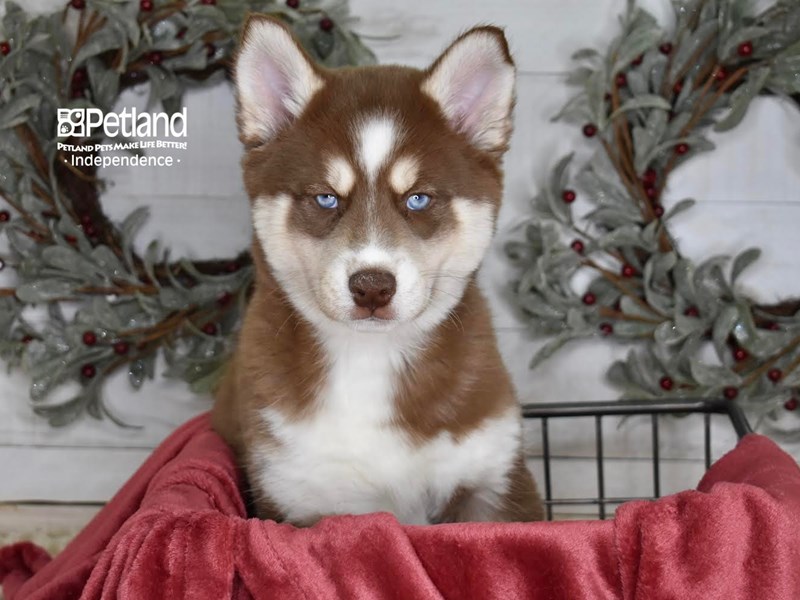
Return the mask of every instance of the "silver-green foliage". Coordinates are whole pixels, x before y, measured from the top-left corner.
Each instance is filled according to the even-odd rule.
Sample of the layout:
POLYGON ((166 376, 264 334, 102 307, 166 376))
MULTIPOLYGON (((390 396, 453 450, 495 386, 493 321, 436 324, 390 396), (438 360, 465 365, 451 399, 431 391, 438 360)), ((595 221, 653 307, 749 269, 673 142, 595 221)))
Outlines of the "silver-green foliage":
POLYGON ((652 16, 631 2, 621 20, 622 31, 604 53, 586 49, 573 55, 580 65, 567 80, 581 89, 555 118, 597 126, 597 135, 588 140, 597 150, 585 164, 574 166, 570 155, 561 160, 532 202, 532 217, 525 227, 525 239, 508 242, 507 254, 521 270, 513 283, 515 301, 535 334, 550 337, 533 358, 532 369, 571 340, 603 335, 633 346, 626 359, 612 364, 607 377, 628 396, 723 396, 744 400, 761 416, 775 416, 775 410, 797 393, 800 382, 800 303, 791 301, 776 306, 758 306, 736 284, 740 273, 760 256, 758 249, 746 249, 735 257, 715 256, 696 264, 684 257, 669 233, 670 220, 695 202, 683 199, 665 213, 660 201, 666 179, 675 167, 714 146, 706 136, 711 128, 721 132, 739 124, 753 98, 762 93, 796 97, 800 90, 800 4, 795 0, 780 0, 760 15, 750 14, 743 0, 690 0, 674 3, 675 30, 665 31, 652 16), (575 188, 591 207, 579 213, 561 197, 566 188, 575 188), (576 293, 575 276, 581 270, 592 274, 586 292, 576 293), (579 253, 570 245, 577 238, 579 253), (620 271, 627 264, 627 277, 620 271))

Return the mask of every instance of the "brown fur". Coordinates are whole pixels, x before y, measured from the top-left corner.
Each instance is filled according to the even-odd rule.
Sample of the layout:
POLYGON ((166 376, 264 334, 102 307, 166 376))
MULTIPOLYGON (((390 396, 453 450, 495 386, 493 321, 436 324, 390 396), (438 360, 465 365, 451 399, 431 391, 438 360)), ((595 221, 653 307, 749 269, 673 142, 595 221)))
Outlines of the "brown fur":
MULTIPOLYGON (((248 148, 242 161, 245 187, 250 198, 287 194, 294 199, 288 226, 298 233, 317 238, 343 231, 354 238, 363 235, 367 182, 360 179, 338 210, 323 212, 307 199, 330 191, 318 178, 330 156, 323 149, 334 147, 344 158, 357 163, 349 122, 341 116, 372 110, 399 116, 404 135, 392 157, 409 154, 419 158, 420 177, 428 187, 418 190, 436 197, 431 209, 415 214, 405 208, 403 195, 392 189, 382 172, 374 198, 380 205, 382 232, 387 240, 409 229, 422 240, 444 235, 455 226, 450 200, 455 197, 479 197, 493 203, 496 214, 502 193, 501 149, 480 152, 449 126, 436 103, 419 89, 428 72, 402 67, 372 67, 332 71, 316 67, 326 86, 312 98, 301 116, 266 144, 259 140, 243 139, 248 148)), ((249 449, 276 439, 255 413, 268 405, 293 420, 302 420, 316 409, 317 395, 325 379, 325 360, 313 327, 295 310, 270 269, 257 238, 252 246, 256 274, 254 290, 239 335, 238 347, 220 387, 212 415, 214 428, 234 447, 246 473, 252 469, 249 449)), ((459 304, 448 318, 430 334, 426 348, 410 363, 400 381, 395 400, 397 426, 419 445, 445 431, 457 439, 516 404, 510 380, 497 349, 488 308, 472 277, 459 304)), ((499 520, 528 520, 542 518, 541 505, 532 479, 520 455, 509 474, 510 488, 495 516, 499 520)), ((459 489, 440 518, 446 521, 460 520, 470 499, 470 490, 459 489)), ((267 495, 254 495, 256 513, 263 518, 282 518, 280 509, 267 495)), ((489 28, 485 31, 503 37, 499 30, 489 28)))

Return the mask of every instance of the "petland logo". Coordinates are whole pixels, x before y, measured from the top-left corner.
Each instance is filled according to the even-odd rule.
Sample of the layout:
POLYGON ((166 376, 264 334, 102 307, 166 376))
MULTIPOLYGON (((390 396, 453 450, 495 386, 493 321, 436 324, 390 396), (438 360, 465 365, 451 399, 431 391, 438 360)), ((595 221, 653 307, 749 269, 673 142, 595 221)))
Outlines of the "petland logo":
POLYGON ((57 137, 68 137, 72 136, 82 138, 90 137, 97 128, 102 127, 104 136, 109 139, 121 135, 127 137, 187 137, 187 111, 185 106, 181 112, 176 112, 170 116, 166 113, 137 113, 135 108, 130 109, 126 108, 120 113, 109 112, 104 114, 102 110, 95 108, 84 108, 72 109, 58 108, 57 113, 57 137))
POLYGON ((59 138, 72 137, 80 139, 80 143, 66 143, 59 141, 56 148, 65 154, 68 161, 73 167, 144 166, 171 166, 175 163, 180 163, 181 159, 173 156, 171 150, 187 150, 187 142, 161 139, 140 139, 145 138, 187 138, 187 110, 185 106, 182 111, 169 115, 165 113, 138 113, 135 108, 126 108, 120 113, 104 113, 99 108, 57 109, 57 134, 59 138), (101 128, 105 143, 86 143, 86 139, 91 137, 101 128), (145 155, 145 150, 158 149, 155 154, 145 155), (124 136, 124 141, 113 141, 117 136, 124 136))

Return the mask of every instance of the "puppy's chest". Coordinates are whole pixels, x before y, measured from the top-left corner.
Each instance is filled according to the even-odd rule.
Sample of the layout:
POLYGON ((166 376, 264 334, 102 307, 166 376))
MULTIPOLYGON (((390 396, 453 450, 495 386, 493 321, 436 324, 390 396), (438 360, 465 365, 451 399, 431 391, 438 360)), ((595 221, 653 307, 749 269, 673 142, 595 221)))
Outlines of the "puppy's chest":
POLYGON ((314 414, 298 421, 287 421, 277 410, 263 409, 261 414, 269 426, 278 444, 257 453, 256 475, 263 490, 290 520, 300 522, 333 513, 360 513, 387 511, 395 513, 402 522, 425 523, 439 513, 458 486, 473 483, 485 475, 483 466, 475 463, 478 457, 490 457, 498 436, 507 435, 490 427, 458 441, 445 432, 422 444, 414 443, 408 433, 394 424, 394 397, 400 362, 384 351, 341 355, 333 364, 321 391, 314 414))

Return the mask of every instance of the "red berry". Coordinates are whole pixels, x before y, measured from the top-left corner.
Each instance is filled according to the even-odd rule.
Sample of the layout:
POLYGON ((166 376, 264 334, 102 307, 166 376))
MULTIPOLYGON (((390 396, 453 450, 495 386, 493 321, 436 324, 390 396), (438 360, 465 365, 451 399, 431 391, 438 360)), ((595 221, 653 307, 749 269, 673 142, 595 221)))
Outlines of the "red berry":
POLYGON ((728 75, 728 73, 724 67, 720 66, 715 70, 714 77, 717 81, 722 81, 726 79, 728 75))
POLYGON ((772 331, 777 331, 781 330, 781 327, 779 323, 772 321, 774 322, 769 322, 767 325, 767 329, 771 330, 772 331))
POLYGON ((113 350, 115 354, 120 355, 124 355, 128 353, 129 349, 129 344, 124 341, 118 341, 113 344, 113 350))
POLYGON ((738 46, 737 51, 738 55, 742 57, 748 57, 752 55, 754 47, 751 41, 747 41, 742 43, 738 46))
POLYGON ((140 9, 141 11, 148 12, 152 10, 153 6, 152 0, 140 0, 140 9))
POLYGON ((584 243, 580 240, 575 239, 577 240, 573 240, 570 246, 572 250, 579 254, 583 254, 585 247, 584 243))
POLYGON ((96 374, 96 367, 92 364, 84 364, 81 369, 81 373, 83 377, 88 379, 93 378, 96 374))
POLYGON ((655 215, 657 218, 661 218, 664 214, 665 211, 663 206, 660 204, 655 204, 653 207, 653 211, 655 215))
POLYGON ((298 8, 300 3, 299 0, 286 0, 286 5, 293 9, 297 9, 298 8))
POLYGON ((643 183, 647 186, 652 186, 656 183, 657 179, 657 174, 656 169, 650 168, 645 171, 643 178, 643 183))
POLYGON ((233 273, 239 270, 240 266, 238 263, 234 262, 229 262, 231 263, 226 264, 225 269, 228 273, 233 273))
POLYGON ((8 222, 10 219, 10 215, 9 211, 5 210, 1 210, 3 211, 0 211, 0 222, 8 222))
POLYGON ((699 317, 699 309, 695 306, 690 306, 685 309, 683 314, 686 316, 691 317, 699 317))
POLYGON ((26 344, 33 340, 34 339, 32 335, 26 334, 21 338, 21 342, 26 344))
POLYGON ((674 381, 668 376, 663 376, 659 381, 659 385, 663 390, 668 391, 672 390, 674 386, 674 381))
POLYGON ((673 93, 676 95, 680 94, 682 90, 684 85, 682 81, 676 81, 673 86, 673 93))
POLYGON ((736 387, 728 386, 723 389, 723 394, 726 399, 731 400, 735 399, 738 395, 739 391, 736 387))
POLYGON ((85 8, 85 0, 71 0, 70 3, 71 7, 77 10, 81 10, 85 8))
POLYGON ((688 152, 690 148, 688 144, 685 143, 681 143, 675 146, 675 152, 680 155, 684 155, 688 152))
POLYGON ((205 334, 210 335, 215 335, 217 332, 217 328, 216 324, 210 322, 208 323, 207 323, 202 326, 202 330, 205 334))
POLYGON ((616 75, 615 79, 615 83, 618 88, 625 87, 627 84, 627 78, 625 74, 621 72, 616 75))
POLYGON ((583 135, 590 138, 595 136, 597 132, 597 128, 594 124, 590 123, 585 125, 584 124, 582 131, 583 135))
POLYGON ((82 336, 83 343, 88 346, 92 346, 96 344, 97 340, 96 334, 92 331, 85 331, 82 336))
POLYGON ((795 398, 791 398, 784 403, 784 408, 788 411, 795 411, 798 407, 798 400, 795 398))
POLYGON ((576 193, 573 190, 567 189, 562 192, 562 199, 565 203, 569 204, 575 201, 576 197, 576 193))
POLYGON ((162 53, 158 51, 154 51, 147 54, 147 59, 151 64, 156 65, 160 65, 163 59, 162 53))
POLYGON ((214 5, 216 4, 216 0, 201 0, 201 4, 206 5, 214 5))
POLYGON ((10 53, 11 49, 10 43, 7 41, 3 41, 1 42, 0 43, 0 53, 3 55, 7 55, 10 53))
POLYGON ((181 28, 176 34, 176 38, 178 39, 182 39, 185 35, 187 33, 188 29, 184 27, 185 28, 181 28))
POLYGON ((645 189, 645 194, 649 200, 655 200, 658 196, 658 191, 656 187, 652 186, 647 186, 646 184, 645 189))
POLYGON ((330 32, 334 27, 334 23, 331 19, 326 17, 321 20, 319 24, 320 29, 326 32, 330 32))
POLYGON ((736 348, 733 352, 733 357, 736 362, 740 362, 745 360, 749 357, 749 353, 745 349, 741 348, 736 348))
POLYGON ((606 336, 613 334, 613 325, 609 323, 606 322, 599 324, 599 328, 602 334, 606 336))
POLYGON ((582 298, 582 302, 586 305, 590 306, 595 304, 597 299, 595 294, 591 292, 588 292, 584 294, 582 298))
POLYGON ((782 377, 782 371, 777 368, 771 368, 767 373, 768 379, 774 383, 777 383, 782 377))
POLYGON ((217 302, 218 306, 224 307, 230 304, 233 298, 232 294, 228 292, 225 292, 218 297, 217 302))
POLYGON ((667 55, 671 54, 673 47, 672 43, 668 42, 664 42, 666 43, 662 43, 659 47, 659 50, 662 54, 667 55))
POLYGON ((64 239, 70 244, 75 245, 77 242, 77 238, 70 234, 64 235, 64 239))
POLYGON ((638 66, 642 64, 643 60, 643 55, 640 55, 634 59, 631 63, 632 66, 638 66))
POLYGON ((86 84, 88 74, 86 68, 79 68, 73 73, 72 80, 72 86, 78 86, 86 84))
POLYGON ((632 265, 626 264, 622 266, 621 272, 622 276, 628 278, 632 277, 636 274, 636 270, 632 265))
POLYGON ((91 237, 95 237, 97 233, 97 231, 94 225, 90 223, 83 227, 84 232, 87 236, 91 237))
POLYGON ((213 57, 216 52, 216 48, 214 44, 210 43, 206 43, 205 45, 206 53, 207 57, 209 58, 213 57))

